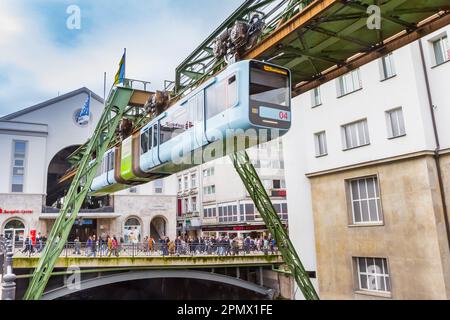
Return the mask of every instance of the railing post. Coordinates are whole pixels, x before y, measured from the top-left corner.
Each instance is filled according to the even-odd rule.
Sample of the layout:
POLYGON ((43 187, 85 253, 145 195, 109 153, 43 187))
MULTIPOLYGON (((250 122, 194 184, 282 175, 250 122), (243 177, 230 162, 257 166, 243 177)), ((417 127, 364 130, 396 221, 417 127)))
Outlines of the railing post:
POLYGON ((7 249, 6 260, 5 266, 6 268, 4 277, 3 275, 2 292, 2 300, 15 300, 16 282, 15 284, 16 276, 13 272, 12 266, 13 258, 12 245, 10 240, 8 240, 7 249))
POLYGON ((6 242, 5 244, 6 239, 1 236, 0 241, 0 273, 3 277, 4 273, 4 268, 6 249, 6 242))

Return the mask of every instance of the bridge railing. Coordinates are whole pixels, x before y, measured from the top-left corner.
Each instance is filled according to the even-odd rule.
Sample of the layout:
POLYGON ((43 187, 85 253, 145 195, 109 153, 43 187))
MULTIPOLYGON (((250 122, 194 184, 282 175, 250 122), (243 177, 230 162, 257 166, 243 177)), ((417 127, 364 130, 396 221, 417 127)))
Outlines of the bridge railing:
MULTIPOLYGON (((146 243, 123 243, 115 247, 110 246, 106 243, 87 244, 86 242, 67 242, 60 256, 63 257, 90 257, 94 258, 111 257, 130 257, 185 256, 215 256, 260 255, 279 255, 278 248, 272 244, 260 246, 256 244, 249 244, 217 243, 213 244, 209 243, 191 243, 179 244, 171 243, 167 244, 161 243, 150 245, 146 243)), ((15 246, 14 251, 14 257, 39 257, 47 243, 36 243, 36 245, 27 244, 22 248, 15 246)))

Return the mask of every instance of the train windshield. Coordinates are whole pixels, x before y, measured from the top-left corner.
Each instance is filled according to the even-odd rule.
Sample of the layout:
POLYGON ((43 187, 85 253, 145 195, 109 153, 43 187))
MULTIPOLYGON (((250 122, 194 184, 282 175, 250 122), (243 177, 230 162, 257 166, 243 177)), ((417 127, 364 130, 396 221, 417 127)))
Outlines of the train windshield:
POLYGON ((288 73, 283 70, 266 66, 262 67, 264 68, 253 67, 251 68, 250 81, 250 99, 254 101, 284 106, 289 106, 290 101, 289 78, 288 73))

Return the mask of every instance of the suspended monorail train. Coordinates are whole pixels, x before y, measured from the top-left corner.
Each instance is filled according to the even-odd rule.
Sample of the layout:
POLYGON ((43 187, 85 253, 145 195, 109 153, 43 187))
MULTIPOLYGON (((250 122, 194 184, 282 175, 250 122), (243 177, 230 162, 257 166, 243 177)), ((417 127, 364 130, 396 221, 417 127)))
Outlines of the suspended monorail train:
POLYGON ((164 177, 210 160, 238 151, 283 135, 291 128, 291 78, 289 69, 267 63, 253 60, 246 60, 232 64, 187 95, 143 127, 104 154, 102 163, 97 172, 90 189, 90 196, 101 196, 164 177), (227 149, 224 142, 236 140, 239 135, 250 131, 256 134, 257 139, 246 139, 244 144, 231 143, 227 149), (203 155, 206 148, 220 145, 220 147, 211 149, 207 157, 203 155), (261 135, 265 141, 260 140, 261 135))

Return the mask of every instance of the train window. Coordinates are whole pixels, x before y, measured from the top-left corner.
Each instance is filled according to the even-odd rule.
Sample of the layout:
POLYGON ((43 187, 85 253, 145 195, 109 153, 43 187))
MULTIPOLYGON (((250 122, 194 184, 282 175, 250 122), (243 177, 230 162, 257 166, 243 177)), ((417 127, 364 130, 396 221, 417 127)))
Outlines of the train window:
POLYGON ((96 172, 95 176, 97 177, 101 175, 102 175, 103 171, 103 162, 100 164, 99 164, 96 170, 96 172))
POLYGON ((226 83, 227 82, 223 81, 216 85, 212 85, 206 89, 206 118, 209 119, 224 111, 227 107, 226 96, 226 83))
POLYGON ((197 113, 197 118, 196 120, 200 122, 203 121, 204 103, 204 93, 203 91, 196 95, 196 106, 197 110, 196 115, 197 113))
POLYGON ((147 131, 146 129, 141 135, 141 155, 147 153, 148 151, 149 133, 148 129, 147 131))
POLYGON ((232 75, 228 80, 228 90, 227 88, 228 94, 227 93, 228 99, 228 108, 233 107, 237 104, 238 100, 238 88, 236 79, 236 75, 232 75))
MULTIPOLYGON (((156 138, 158 138, 157 134, 158 130, 158 126, 156 123, 153 128, 153 145, 155 148, 158 144, 158 139, 156 138)), ((151 138, 151 135, 150 136, 151 138)), ((151 150, 151 147, 150 148, 151 150)))
POLYGON ((108 154, 107 171, 110 171, 114 169, 115 152, 116 151, 113 151, 108 154))
POLYGON ((252 69, 250 79, 250 100, 285 106, 289 106, 289 80, 288 76, 276 73, 269 72, 257 69, 252 69))
POLYGON ((160 144, 162 144, 182 133, 189 129, 189 128, 193 127, 193 123, 190 118, 188 110, 185 106, 175 112, 175 114, 169 116, 162 120, 160 128, 160 144))
POLYGON ((152 148, 152 142, 151 138, 152 140, 153 129, 151 126, 148 130, 148 150, 150 151, 152 148))

